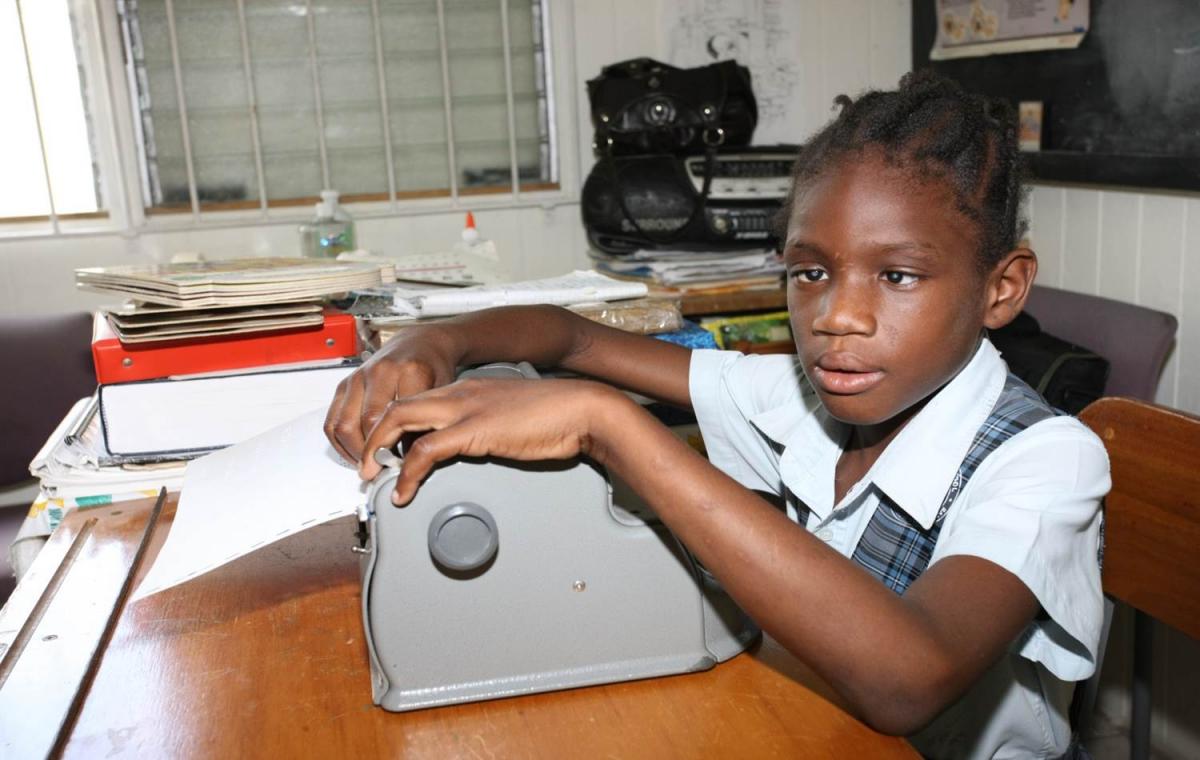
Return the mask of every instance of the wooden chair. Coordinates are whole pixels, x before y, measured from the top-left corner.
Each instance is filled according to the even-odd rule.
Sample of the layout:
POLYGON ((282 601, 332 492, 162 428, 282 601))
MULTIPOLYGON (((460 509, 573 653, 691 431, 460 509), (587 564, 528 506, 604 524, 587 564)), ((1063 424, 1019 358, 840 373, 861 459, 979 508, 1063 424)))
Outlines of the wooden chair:
POLYGON ((1134 640, 1133 713, 1130 738, 1132 758, 1144 759, 1149 756, 1150 728, 1151 619, 1155 618, 1195 639, 1200 639, 1200 520, 1200 418, 1171 409, 1128 398, 1105 397, 1088 406, 1079 417, 1102 439, 1110 457, 1113 487, 1105 501, 1106 526, 1103 577, 1104 593, 1137 609, 1134 640))

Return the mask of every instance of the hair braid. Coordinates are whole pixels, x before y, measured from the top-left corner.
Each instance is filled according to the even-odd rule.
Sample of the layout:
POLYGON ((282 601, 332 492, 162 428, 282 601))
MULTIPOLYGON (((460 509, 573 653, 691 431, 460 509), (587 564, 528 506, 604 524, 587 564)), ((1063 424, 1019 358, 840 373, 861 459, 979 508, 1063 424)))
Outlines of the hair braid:
POLYGON ((888 161, 913 168, 924 176, 947 180, 953 187, 958 210, 977 225, 979 232, 978 263, 985 271, 1016 246, 1026 224, 1018 217, 1024 190, 1018 142, 1015 110, 1006 102, 968 93, 953 81, 929 70, 906 74, 895 91, 867 91, 855 99, 840 94, 835 100, 839 115, 802 146, 793 167, 791 189, 775 223, 782 241, 798 192, 827 169, 850 156, 872 148, 880 150, 888 161))

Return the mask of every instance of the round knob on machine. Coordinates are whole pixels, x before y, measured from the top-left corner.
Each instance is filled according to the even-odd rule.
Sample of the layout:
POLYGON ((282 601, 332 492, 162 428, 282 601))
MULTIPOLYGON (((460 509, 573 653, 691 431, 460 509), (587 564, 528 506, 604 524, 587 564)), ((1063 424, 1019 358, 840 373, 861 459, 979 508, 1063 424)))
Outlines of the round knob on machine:
POLYGON ((498 530, 494 520, 488 511, 481 506, 470 502, 461 502, 443 508, 435 514, 429 526, 428 539, 430 553, 437 563, 448 569, 458 571, 470 571, 482 567, 492 560, 498 549, 498 530))

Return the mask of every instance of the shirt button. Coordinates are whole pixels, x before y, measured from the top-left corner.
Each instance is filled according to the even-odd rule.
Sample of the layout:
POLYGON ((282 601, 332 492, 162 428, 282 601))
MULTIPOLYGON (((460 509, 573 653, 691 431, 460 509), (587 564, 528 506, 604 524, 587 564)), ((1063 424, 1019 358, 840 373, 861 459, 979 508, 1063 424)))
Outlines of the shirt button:
POLYGON ((833 532, 829 529, 822 529, 815 534, 821 540, 825 542, 831 541, 833 537, 833 532))

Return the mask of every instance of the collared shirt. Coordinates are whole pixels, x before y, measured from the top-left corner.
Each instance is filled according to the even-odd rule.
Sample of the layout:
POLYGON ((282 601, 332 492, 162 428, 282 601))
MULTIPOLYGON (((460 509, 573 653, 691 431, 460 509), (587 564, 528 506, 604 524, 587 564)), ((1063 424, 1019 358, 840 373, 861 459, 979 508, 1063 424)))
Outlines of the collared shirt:
MULTIPOLYGON (((1056 757, 1066 750, 1070 737, 1067 710, 1074 683, 1093 673, 1102 618, 1102 597, 1098 561, 1100 502, 1110 485, 1107 455, 1100 440, 1075 418, 1063 416, 1038 422, 1004 442, 984 460, 947 513, 930 564, 952 555, 972 555, 991 561, 1017 576, 1036 597, 1044 612, 1013 643, 1008 652, 969 691, 912 740, 921 752, 938 757, 1056 757)), ((860 481, 835 505, 833 474, 851 429, 826 413, 794 357, 705 350, 692 352, 689 389, 710 461, 747 488, 781 494, 787 499, 789 517, 796 519, 796 503, 808 507, 807 530, 847 557, 852 555, 883 494, 925 529, 934 522, 941 502, 976 433, 992 409, 1004 385, 1008 369, 992 344, 985 339, 970 362, 907 423, 860 481)))

